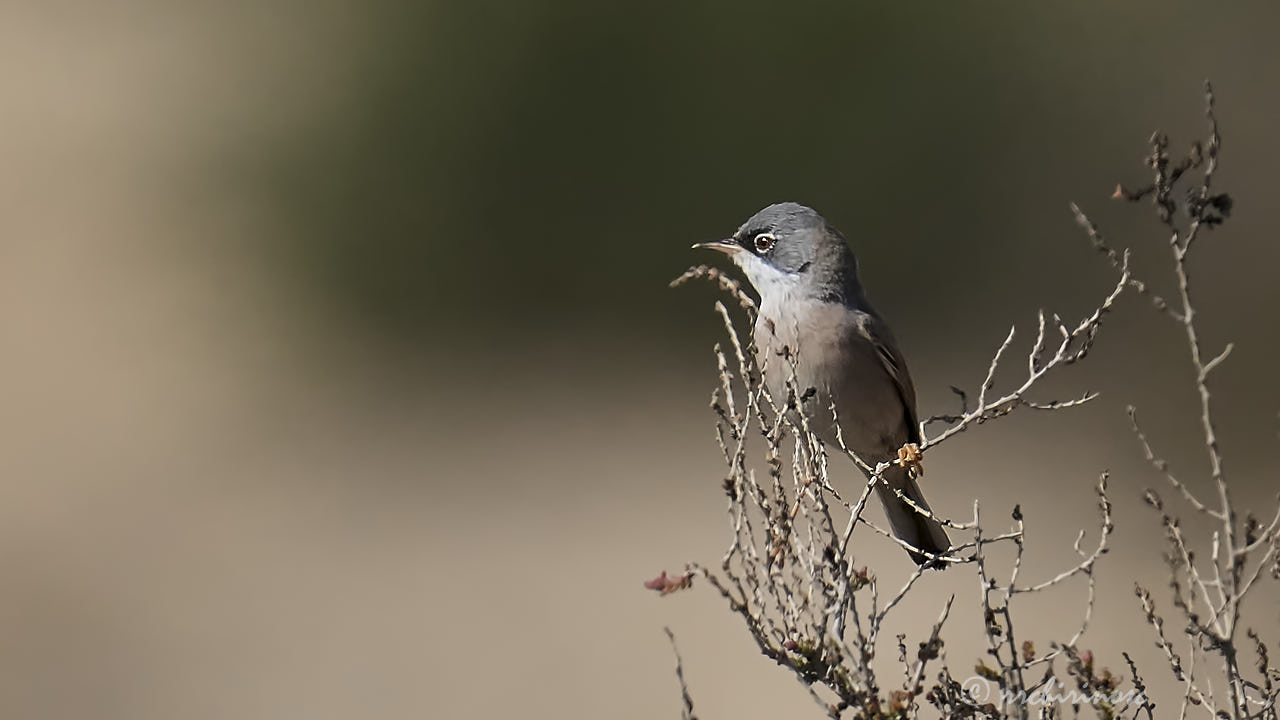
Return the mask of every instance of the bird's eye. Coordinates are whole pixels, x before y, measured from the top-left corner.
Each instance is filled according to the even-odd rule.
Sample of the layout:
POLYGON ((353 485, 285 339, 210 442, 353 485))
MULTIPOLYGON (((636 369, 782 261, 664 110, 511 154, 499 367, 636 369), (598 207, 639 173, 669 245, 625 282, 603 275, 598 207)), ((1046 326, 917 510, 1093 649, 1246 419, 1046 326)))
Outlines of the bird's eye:
POLYGON ((776 238, 772 234, 766 233, 762 233, 754 237, 753 241, 756 251, 760 253, 764 253, 770 250, 776 242, 776 238))

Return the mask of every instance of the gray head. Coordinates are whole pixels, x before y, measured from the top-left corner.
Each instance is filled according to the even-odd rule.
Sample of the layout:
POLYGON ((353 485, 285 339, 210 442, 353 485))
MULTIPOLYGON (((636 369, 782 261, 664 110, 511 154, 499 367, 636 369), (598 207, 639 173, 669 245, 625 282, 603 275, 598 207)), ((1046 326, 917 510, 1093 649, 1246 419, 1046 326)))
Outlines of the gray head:
POLYGON ((851 301, 861 296, 855 257, 842 236, 811 208, 792 202, 769 205, 751 217, 728 239, 695 245, 724 252, 742 269, 763 299, 775 292, 817 299, 851 301))

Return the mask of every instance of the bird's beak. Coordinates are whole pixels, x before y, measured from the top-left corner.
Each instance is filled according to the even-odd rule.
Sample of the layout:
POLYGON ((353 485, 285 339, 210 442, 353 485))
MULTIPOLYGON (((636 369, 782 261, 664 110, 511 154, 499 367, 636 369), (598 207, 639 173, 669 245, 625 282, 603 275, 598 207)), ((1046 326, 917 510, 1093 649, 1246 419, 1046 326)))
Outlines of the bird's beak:
POLYGON ((742 250, 742 246, 733 238, 726 238, 714 241, 698 243, 692 245, 692 249, 709 249, 718 251, 728 255, 732 255, 742 250))

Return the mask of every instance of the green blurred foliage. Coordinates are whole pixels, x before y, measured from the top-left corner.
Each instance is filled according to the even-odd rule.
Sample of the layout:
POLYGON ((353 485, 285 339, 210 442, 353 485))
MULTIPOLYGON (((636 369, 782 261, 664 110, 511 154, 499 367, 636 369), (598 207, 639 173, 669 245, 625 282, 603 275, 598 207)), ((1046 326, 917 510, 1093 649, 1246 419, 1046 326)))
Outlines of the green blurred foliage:
MULTIPOLYGON (((682 329, 689 298, 667 290, 664 283, 691 263, 710 260, 687 251, 689 243, 729 233, 742 219, 769 202, 796 199, 821 209, 854 241, 872 290, 892 316, 921 309, 915 290, 929 282, 944 296, 967 291, 955 275, 1004 278, 1001 288, 1026 291, 1042 281, 1023 273, 1032 261, 1081 268, 1092 262, 1073 241, 1067 201, 1102 198, 1121 172, 1141 172, 1135 161, 1156 119, 1197 119, 1199 81, 1268 42, 1250 15, 1197 16, 1153 3, 1083 9, 1015 3, 689 2, 600 3, 589 0, 372 5, 364 62, 342 111, 262 158, 263 198, 287 220, 277 256, 321 302, 322 311, 404 342, 431 344, 445 327, 460 338, 525 330, 654 326, 682 329)), ((943 307, 934 320, 945 325, 957 309, 943 307)))

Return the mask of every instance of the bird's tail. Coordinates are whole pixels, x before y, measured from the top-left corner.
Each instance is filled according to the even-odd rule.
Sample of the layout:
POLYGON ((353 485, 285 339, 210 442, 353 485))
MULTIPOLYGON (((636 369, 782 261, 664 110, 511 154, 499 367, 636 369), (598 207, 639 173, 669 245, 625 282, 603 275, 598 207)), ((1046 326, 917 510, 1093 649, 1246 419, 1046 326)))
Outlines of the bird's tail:
MULTIPOLYGON (((888 517, 893 534, 901 540, 918 549, 934 555, 943 555, 950 547, 950 541, 944 529, 937 520, 922 515, 896 495, 890 487, 900 490, 904 496, 923 509, 930 510, 917 483, 901 468, 892 468, 884 474, 890 486, 879 485, 877 490, 888 517)), ((912 561, 922 565, 932 560, 924 555, 911 551, 912 561)))

